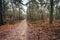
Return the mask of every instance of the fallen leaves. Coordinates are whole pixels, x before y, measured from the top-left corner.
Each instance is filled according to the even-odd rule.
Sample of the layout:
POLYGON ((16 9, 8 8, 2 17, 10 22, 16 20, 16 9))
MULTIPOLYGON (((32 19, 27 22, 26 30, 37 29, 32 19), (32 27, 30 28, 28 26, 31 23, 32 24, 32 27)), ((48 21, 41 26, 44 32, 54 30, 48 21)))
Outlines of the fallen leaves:
POLYGON ((34 29, 35 28, 35 30, 32 31, 36 31, 35 34, 36 32, 38 36, 39 33, 40 38, 39 36, 40 39, 38 40, 60 40, 60 39, 56 37, 59 37, 60 36, 60 33, 59 36, 57 34, 57 36, 52 34, 56 33, 58 32, 52 32, 52 30, 59 30, 60 32, 60 23, 58 22, 53 22, 52 26, 50 28, 50 26, 49 22, 45 21, 46 22, 41 23, 37 21, 36 22, 32 21, 34 22, 29 22, 33 25, 31 27, 34 29), (35 27, 34 27, 34 26, 35 26, 35 27))

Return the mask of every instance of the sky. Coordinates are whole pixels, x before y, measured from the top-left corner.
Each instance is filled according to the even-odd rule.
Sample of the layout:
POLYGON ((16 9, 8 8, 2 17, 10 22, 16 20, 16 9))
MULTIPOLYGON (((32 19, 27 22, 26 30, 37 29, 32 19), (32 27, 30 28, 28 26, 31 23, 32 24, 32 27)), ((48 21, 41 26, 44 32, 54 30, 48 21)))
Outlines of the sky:
POLYGON ((22 0, 24 4, 28 2, 28 0, 22 0))
MULTIPOLYGON (((22 0, 24 5, 25 4, 29 1, 27 0, 22 0)), ((25 11, 27 10, 27 7, 25 6, 22 7, 26 10, 25 11)), ((25 15, 27 13, 25 12, 24 12, 25 15)))

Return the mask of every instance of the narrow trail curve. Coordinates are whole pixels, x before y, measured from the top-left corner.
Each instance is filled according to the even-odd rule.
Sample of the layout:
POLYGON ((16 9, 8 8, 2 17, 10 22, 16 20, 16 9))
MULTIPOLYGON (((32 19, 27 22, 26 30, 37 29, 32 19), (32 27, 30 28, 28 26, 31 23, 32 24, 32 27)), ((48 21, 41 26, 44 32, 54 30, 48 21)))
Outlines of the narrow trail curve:
POLYGON ((28 26, 26 20, 23 20, 22 22, 16 25, 14 26, 16 27, 12 26, 15 28, 11 28, 6 30, 2 32, 0 32, 0 40, 27 40, 26 34, 27 36, 26 32, 27 34, 27 28, 28 26))

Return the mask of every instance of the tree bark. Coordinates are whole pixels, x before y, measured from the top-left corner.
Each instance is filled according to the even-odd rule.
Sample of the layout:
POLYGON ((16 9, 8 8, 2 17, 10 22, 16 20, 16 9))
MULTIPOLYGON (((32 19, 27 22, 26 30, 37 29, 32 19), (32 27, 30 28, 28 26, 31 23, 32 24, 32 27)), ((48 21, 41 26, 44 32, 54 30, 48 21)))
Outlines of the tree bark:
POLYGON ((50 13, 50 19, 49 23, 52 24, 53 22, 53 0, 50 0, 50 4, 51 8, 50 13))
POLYGON ((2 9, 2 0, 0 0, 0 25, 3 25, 3 20, 2 9))
POLYGON ((13 5, 13 3, 12 3, 13 15, 14 19, 13 17, 13 21, 15 21, 15 13, 13 5))
POLYGON ((20 7, 19 10, 19 21, 21 18, 20 11, 20 7))

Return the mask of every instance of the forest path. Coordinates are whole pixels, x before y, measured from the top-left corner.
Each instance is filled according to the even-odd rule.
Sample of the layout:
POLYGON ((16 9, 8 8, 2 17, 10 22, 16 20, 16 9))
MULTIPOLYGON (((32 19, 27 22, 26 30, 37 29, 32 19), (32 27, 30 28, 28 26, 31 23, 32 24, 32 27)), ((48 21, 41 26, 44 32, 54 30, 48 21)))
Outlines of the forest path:
MULTIPOLYGON (((12 25, 12 26, 9 26, 9 28, 6 27, 8 29, 2 31, 0 30, 0 40, 27 40, 26 33, 27 33, 26 31, 27 31, 27 27, 28 27, 26 20, 22 20, 22 22, 20 22, 21 23, 15 24, 14 26, 12 25)), ((0 29, 1 29, 1 28, 0 29)))

